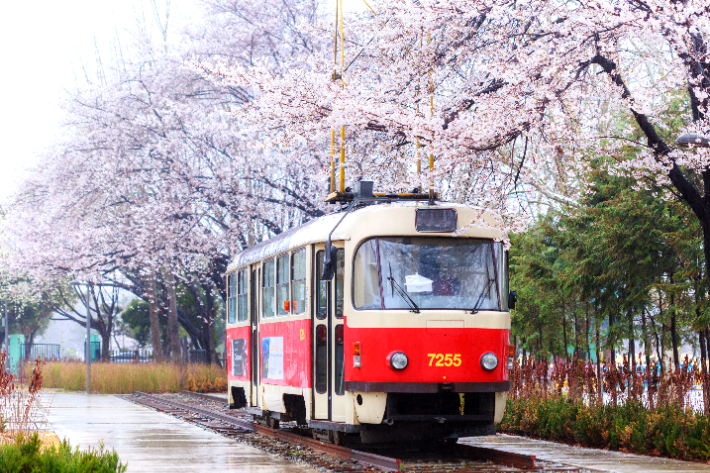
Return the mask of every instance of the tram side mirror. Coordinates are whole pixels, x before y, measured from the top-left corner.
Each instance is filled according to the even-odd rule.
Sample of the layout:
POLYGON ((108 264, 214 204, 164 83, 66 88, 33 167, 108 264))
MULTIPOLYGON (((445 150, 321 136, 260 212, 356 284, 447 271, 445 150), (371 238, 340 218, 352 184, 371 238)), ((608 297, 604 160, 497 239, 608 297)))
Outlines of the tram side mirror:
POLYGON ((508 308, 513 311, 516 307, 517 299, 517 292, 515 291, 511 291, 509 292, 508 303, 508 308))
POLYGON ((336 254, 337 248, 332 246, 329 241, 326 246, 322 269, 321 280, 332 280, 334 276, 335 272, 336 254))

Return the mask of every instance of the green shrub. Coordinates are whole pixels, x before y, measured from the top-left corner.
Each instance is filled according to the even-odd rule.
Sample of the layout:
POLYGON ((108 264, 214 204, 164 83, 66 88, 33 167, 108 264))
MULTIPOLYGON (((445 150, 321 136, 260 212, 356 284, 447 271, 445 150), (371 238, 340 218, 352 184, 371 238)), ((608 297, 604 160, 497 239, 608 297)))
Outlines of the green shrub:
POLYGON ((554 396, 546 399, 530 398, 508 399, 505 415, 497 431, 514 434, 608 449, 661 455, 688 460, 710 461, 710 419, 706 416, 693 411, 686 412, 678 406, 669 405, 650 410, 640 403, 628 402, 617 405, 587 405, 581 401, 573 401, 563 396, 554 396))
POLYGON ((670 405, 651 410, 637 402, 628 402, 617 405, 587 405, 581 401, 572 401, 563 396, 555 396, 544 399, 538 398, 527 398, 509 399, 504 417, 497 429, 502 432, 608 449, 655 454, 688 460, 710 461, 710 418, 694 411, 686 412, 679 407, 670 405))
POLYGON ((102 445, 99 449, 90 449, 80 452, 78 448, 72 450, 69 444, 66 440, 57 447, 42 448, 38 435, 36 433, 29 437, 18 436, 15 441, 0 446, 0 464, 2 473, 38 473, 42 472, 61 473, 122 473, 126 471, 126 465, 121 463, 115 451, 107 452, 102 445))

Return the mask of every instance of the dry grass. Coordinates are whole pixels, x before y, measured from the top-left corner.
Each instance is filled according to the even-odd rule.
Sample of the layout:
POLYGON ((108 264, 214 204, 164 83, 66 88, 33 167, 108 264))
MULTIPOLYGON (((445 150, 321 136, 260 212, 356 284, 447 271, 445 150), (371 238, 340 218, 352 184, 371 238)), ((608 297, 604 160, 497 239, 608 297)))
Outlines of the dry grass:
POLYGON ((29 375, 27 379, 19 379, 4 369, 6 352, 0 352, 0 445, 7 444, 19 435, 28 435, 37 427, 38 419, 37 407, 39 403, 39 393, 42 386, 42 364, 38 359, 33 363, 28 363, 26 369, 29 375))
MULTIPOLYGON (((226 369, 213 365, 192 364, 184 366, 165 363, 93 363, 91 374, 91 387, 93 393, 108 394, 128 394, 136 391, 151 392, 176 392, 182 390, 190 390, 204 392, 225 392, 227 388, 227 380, 226 369)), ((48 362, 43 371, 43 386, 47 388, 56 388, 71 391, 84 391, 86 384, 86 364, 75 362, 48 362)))
POLYGON ((529 399, 536 398, 545 399, 550 396, 565 396, 572 401, 580 400, 587 405, 609 403, 616 405, 629 401, 642 404, 652 410, 662 406, 672 405, 685 410, 698 410, 710 416, 710 376, 702 371, 696 363, 692 364, 687 356, 682 361, 683 369, 667 370, 662 373, 652 367, 650 372, 637 365, 631 366, 627 356, 623 354, 623 363, 617 365, 604 363, 598 365, 578 359, 566 360, 556 359, 552 364, 545 359, 524 358, 522 366, 516 358, 510 376, 512 383, 510 395, 512 399, 529 399), (698 406, 690 394, 696 386, 702 388, 702 397, 698 406))

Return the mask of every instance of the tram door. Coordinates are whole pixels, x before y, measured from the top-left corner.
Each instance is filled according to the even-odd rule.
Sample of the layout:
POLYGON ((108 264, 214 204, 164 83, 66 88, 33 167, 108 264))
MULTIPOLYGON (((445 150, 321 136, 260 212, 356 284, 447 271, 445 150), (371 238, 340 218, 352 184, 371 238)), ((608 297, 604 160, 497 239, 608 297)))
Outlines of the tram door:
POLYGON ((257 296, 258 292, 259 272, 256 265, 253 265, 251 270, 250 277, 249 305, 250 309, 251 343, 250 341, 251 365, 250 369, 251 385, 250 406, 254 407, 258 407, 259 361, 258 326, 258 303, 257 296))
POLYGON ((343 383, 344 364, 343 349, 343 306, 343 249, 337 249, 336 274, 332 281, 320 280, 325 250, 323 244, 315 247, 313 274, 314 280, 313 328, 312 341, 313 365, 312 369, 313 389, 313 419, 337 421, 345 421, 345 405, 343 383))

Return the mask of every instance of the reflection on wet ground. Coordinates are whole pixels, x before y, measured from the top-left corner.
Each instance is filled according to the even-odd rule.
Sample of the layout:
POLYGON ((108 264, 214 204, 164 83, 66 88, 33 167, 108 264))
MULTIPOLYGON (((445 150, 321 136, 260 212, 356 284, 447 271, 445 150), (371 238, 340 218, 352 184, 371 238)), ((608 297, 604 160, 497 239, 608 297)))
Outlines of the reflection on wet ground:
POLYGON ((710 472, 710 465, 699 463, 675 460, 664 458, 630 454, 619 452, 570 446, 558 443, 505 435, 497 435, 462 439, 461 443, 476 446, 494 448, 505 451, 524 454, 535 455, 537 459, 551 461, 593 471, 626 473, 653 472, 693 473, 710 472))
POLYGON ((61 439, 67 438, 73 446, 78 444, 81 448, 98 447, 102 440, 108 449, 115 449, 123 462, 128 464, 128 472, 168 472, 172 473, 209 471, 258 473, 265 472, 314 472, 311 468, 295 464, 187 423, 172 417, 110 395, 90 395, 75 393, 46 394, 41 404, 46 410, 50 429, 61 439))

